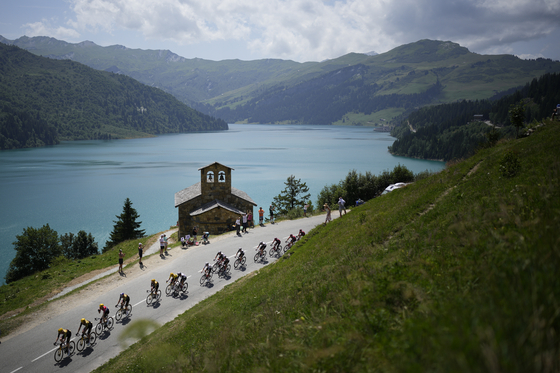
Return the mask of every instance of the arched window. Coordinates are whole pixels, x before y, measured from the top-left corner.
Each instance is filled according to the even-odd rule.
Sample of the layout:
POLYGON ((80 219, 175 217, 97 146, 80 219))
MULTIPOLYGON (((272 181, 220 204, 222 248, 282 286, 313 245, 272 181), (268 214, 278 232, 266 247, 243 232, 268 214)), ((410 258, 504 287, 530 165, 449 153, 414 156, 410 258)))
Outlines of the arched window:
POLYGON ((227 181, 225 179, 225 173, 224 171, 220 171, 218 174, 218 180, 219 182, 223 182, 227 181))
POLYGON ((210 170, 207 174, 207 182, 212 183, 214 182, 214 173, 211 171, 210 170))

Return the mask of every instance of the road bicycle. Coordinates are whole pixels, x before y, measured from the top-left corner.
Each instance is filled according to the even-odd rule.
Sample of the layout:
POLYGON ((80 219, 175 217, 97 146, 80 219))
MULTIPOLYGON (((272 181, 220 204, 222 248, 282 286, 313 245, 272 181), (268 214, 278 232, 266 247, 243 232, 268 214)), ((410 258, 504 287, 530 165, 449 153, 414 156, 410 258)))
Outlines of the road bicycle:
POLYGON ((272 257, 276 254, 278 256, 280 256, 282 253, 282 245, 278 244, 280 243, 275 242, 272 246, 269 252, 270 257, 272 257))
POLYGON ((62 360, 64 356, 64 352, 66 352, 67 356, 71 356, 75 351, 75 343, 74 341, 70 341, 68 345, 68 347, 65 342, 65 337, 64 340, 61 340, 54 343, 56 345, 57 342, 60 342, 59 346, 55 351, 54 358, 57 363, 61 361, 62 360))
POLYGON ((77 347, 78 351, 82 352, 88 343, 91 347, 94 344, 97 338, 96 332, 92 330, 88 333, 83 332, 77 343, 77 347))
POLYGON ((108 316, 105 322, 103 322, 103 317, 99 318, 95 318, 95 320, 99 320, 99 321, 95 328, 95 331, 97 335, 102 335, 100 334, 106 330, 112 330, 114 325, 114 321, 113 317, 109 316, 108 316))
POLYGON ((154 301, 157 302, 159 302, 161 298, 161 290, 159 290, 156 292, 150 291, 152 290, 147 290, 148 296, 146 297, 146 301, 147 305, 151 305, 154 301))
POLYGON ((239 268, 244 266, 246 262, 246 257, 244 256, 241 258, 237 258, 234 263, 234 267, 235 269, 239 269, 239 268))
POLYGON ((228 266, 222 265, 218 271, 218 275, 219 277, 221 276, 225 277, 229 275, 230 275, 231 267, 231 265, 230 264, 226 265, 228 266))
POLYGON ((200 280, 200 284, 201 286, 206 285, 206 284, 211 282, 213 272, 212 271, 208 271, 208 273, 204 273, 201 278, 200 280))
MULTIPOLYGON (((122 304, 121 304, 120 308, 117 311, 115 315, 115 317, 116 321, 120 321, 123 317, 131 317, 132 307, 129 303, 126 308, 127 309, 124 308, 122 304)), ((117 305, 114 306, 117 307, 117 305)))
POLYGON ((286 252, 292 247, 294 243, 289 239, 287 240, 286 241, 286 245, 284 247, 284 252, 286 252))
POLYGON ((262 261, 264 262, 264 259, 265 261, 267 254, 265 249, 260 250, 262 249, 256 248, 257 252, 254 257, 254 260, 255 262, 262 261))

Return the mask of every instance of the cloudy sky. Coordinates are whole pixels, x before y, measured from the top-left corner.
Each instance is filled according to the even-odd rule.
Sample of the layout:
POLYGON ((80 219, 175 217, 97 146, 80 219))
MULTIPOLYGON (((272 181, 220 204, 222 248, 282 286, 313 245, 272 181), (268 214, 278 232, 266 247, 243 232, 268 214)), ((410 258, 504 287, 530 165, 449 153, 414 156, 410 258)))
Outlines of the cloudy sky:
POLYGON ((152 49, 168 49, 186 58, 196 57, 213 60, 234 59, 250 60, 266 58, 288 59, 303 62, 335 58, 350 52, 385 52, 401 45, 423 39, 453 41, 479 54, 513 54, 523 58, 545 57, 560 61, 560 0, 330 0, 15 0, 0 0, 0 35, 11 40, 24 36, 49 36, 72 43, 89 40, 103 46, 118 44, 131 48, 152 49))

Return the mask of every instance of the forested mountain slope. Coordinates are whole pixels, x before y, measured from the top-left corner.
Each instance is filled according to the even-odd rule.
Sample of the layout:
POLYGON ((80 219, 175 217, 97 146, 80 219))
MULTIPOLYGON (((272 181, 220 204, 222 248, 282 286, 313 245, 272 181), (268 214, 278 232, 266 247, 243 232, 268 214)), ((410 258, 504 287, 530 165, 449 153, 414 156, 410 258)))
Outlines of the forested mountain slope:
POLYGON ((141 137, 164 133, 218 130, 226 130, 229 126, 223 121, 197 112, 162 90, 146 86, 127 76, 96 70, 76 62, 56 60, 37 56, 15 46, 10 46, 0 43, 0 149, 7 149, 55 144, 62 140, 99 139, 141 137))
POLYGON ((21 38, 11 41, 0 37, 0 40, 17 45, 34 53, 54 58, 75 60, 95 68, 129 75, 149 85, 161 88, 196 109, 231 122, 338 124, 372 125, 385 124, 394 118, 423 106, 466 99, 472 100, 488 98, 502 91, 525 84, 534 78, 550 72, 560 72, 560 63, 545 59, 526 61, 510 55, 479 55, 451 42, 424 40, 402 46, 375 56, 353 53, 331 60, 301 63, 290 61, 267 59, 254 61, 186 59, 166 50, 140 50, 117 46, 102 47, 90 42, 71 44, 47 37, 21 38))
POLYGON ((525 121, 527 125, 550 117, 554 108, 560 103, 560 74, 552 73, 533 80, 518 90, 511 94, 494 101, 485 100, 465 101, 428 107, 421 109, 410 114, 391 134, 398 138, 389 149, 393 154, 428 159, 439 159, 448 160, 470 156, 478 147, 487 143, 487 136, 494 126, 499 137, 507 137, 515 134, 515 130, 511 126, 509 112, 511 106, 521 101, 525 103, 525 121), (483 120, 475 120, 474 115, 481 115, 483 120))

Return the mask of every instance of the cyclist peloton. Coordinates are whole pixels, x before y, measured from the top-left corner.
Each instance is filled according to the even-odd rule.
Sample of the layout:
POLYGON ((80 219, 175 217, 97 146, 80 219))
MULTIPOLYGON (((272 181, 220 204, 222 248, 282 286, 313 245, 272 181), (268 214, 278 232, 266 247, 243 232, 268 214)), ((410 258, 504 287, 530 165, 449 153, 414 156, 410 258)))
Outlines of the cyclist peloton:
POLYGON ((239 248, 236 254, 235 253, 235 257, 239 259, 240 261, 244 256, 245 254, 242 248, 239 248))
POLYGON ((90 337, 93 326, 93 323, 88 320, 82 317, 77 333, 77 336, 80 332, 81 327, 84 326, 84 329, 82 333, 82 336, 86 334, 87 332, 88 338, 90 337))
POLYGON ((223 262, 225 257, 225 256, 220 250, 216 255, 214 259, 215 262, 216 260, 221 267, 221 262, 223 262))
POLYGON ((60 336, 60 340, 62 343, 65 337, 66 339, 66 344, 65 349, 68 354, 69 343, 71 338, 72 332, 68 329, 59 328, 58 331, 58 332, 54 345, 56 345, 56 342, 59 338, 60 336))
POLYGON ((121 293, 119 299, 116 306, 114 307, 118 307, 119 303, 121 303, 121 308, 125 308, 125 311, 128 306, 130 301, 130 297, 126 294, 125 293, 121 293))
POLYGON ((290 235, 286 241, 288 243, 290 247, 297 241, 297 237, 296 237, 292 234, 290 234, 290 235))
POLYGON ((102 310, 103 312, 102 320, 106 325, 107 320, 107 316, 108 318, 110 312, 109 308, 102 303, 99 305, 98 312, 99 314, 102 310))
POLYGON ((297 238, 298 240, 302 238, 304 235, 305 237, 305 232, 301 229, 300 228, 297 238))
POLYGON ((265 245, 267 244, 261 241, 258 246, 256 250, 258 250, 261 255, 264 250, 265 250, 267 245, 265 245))

